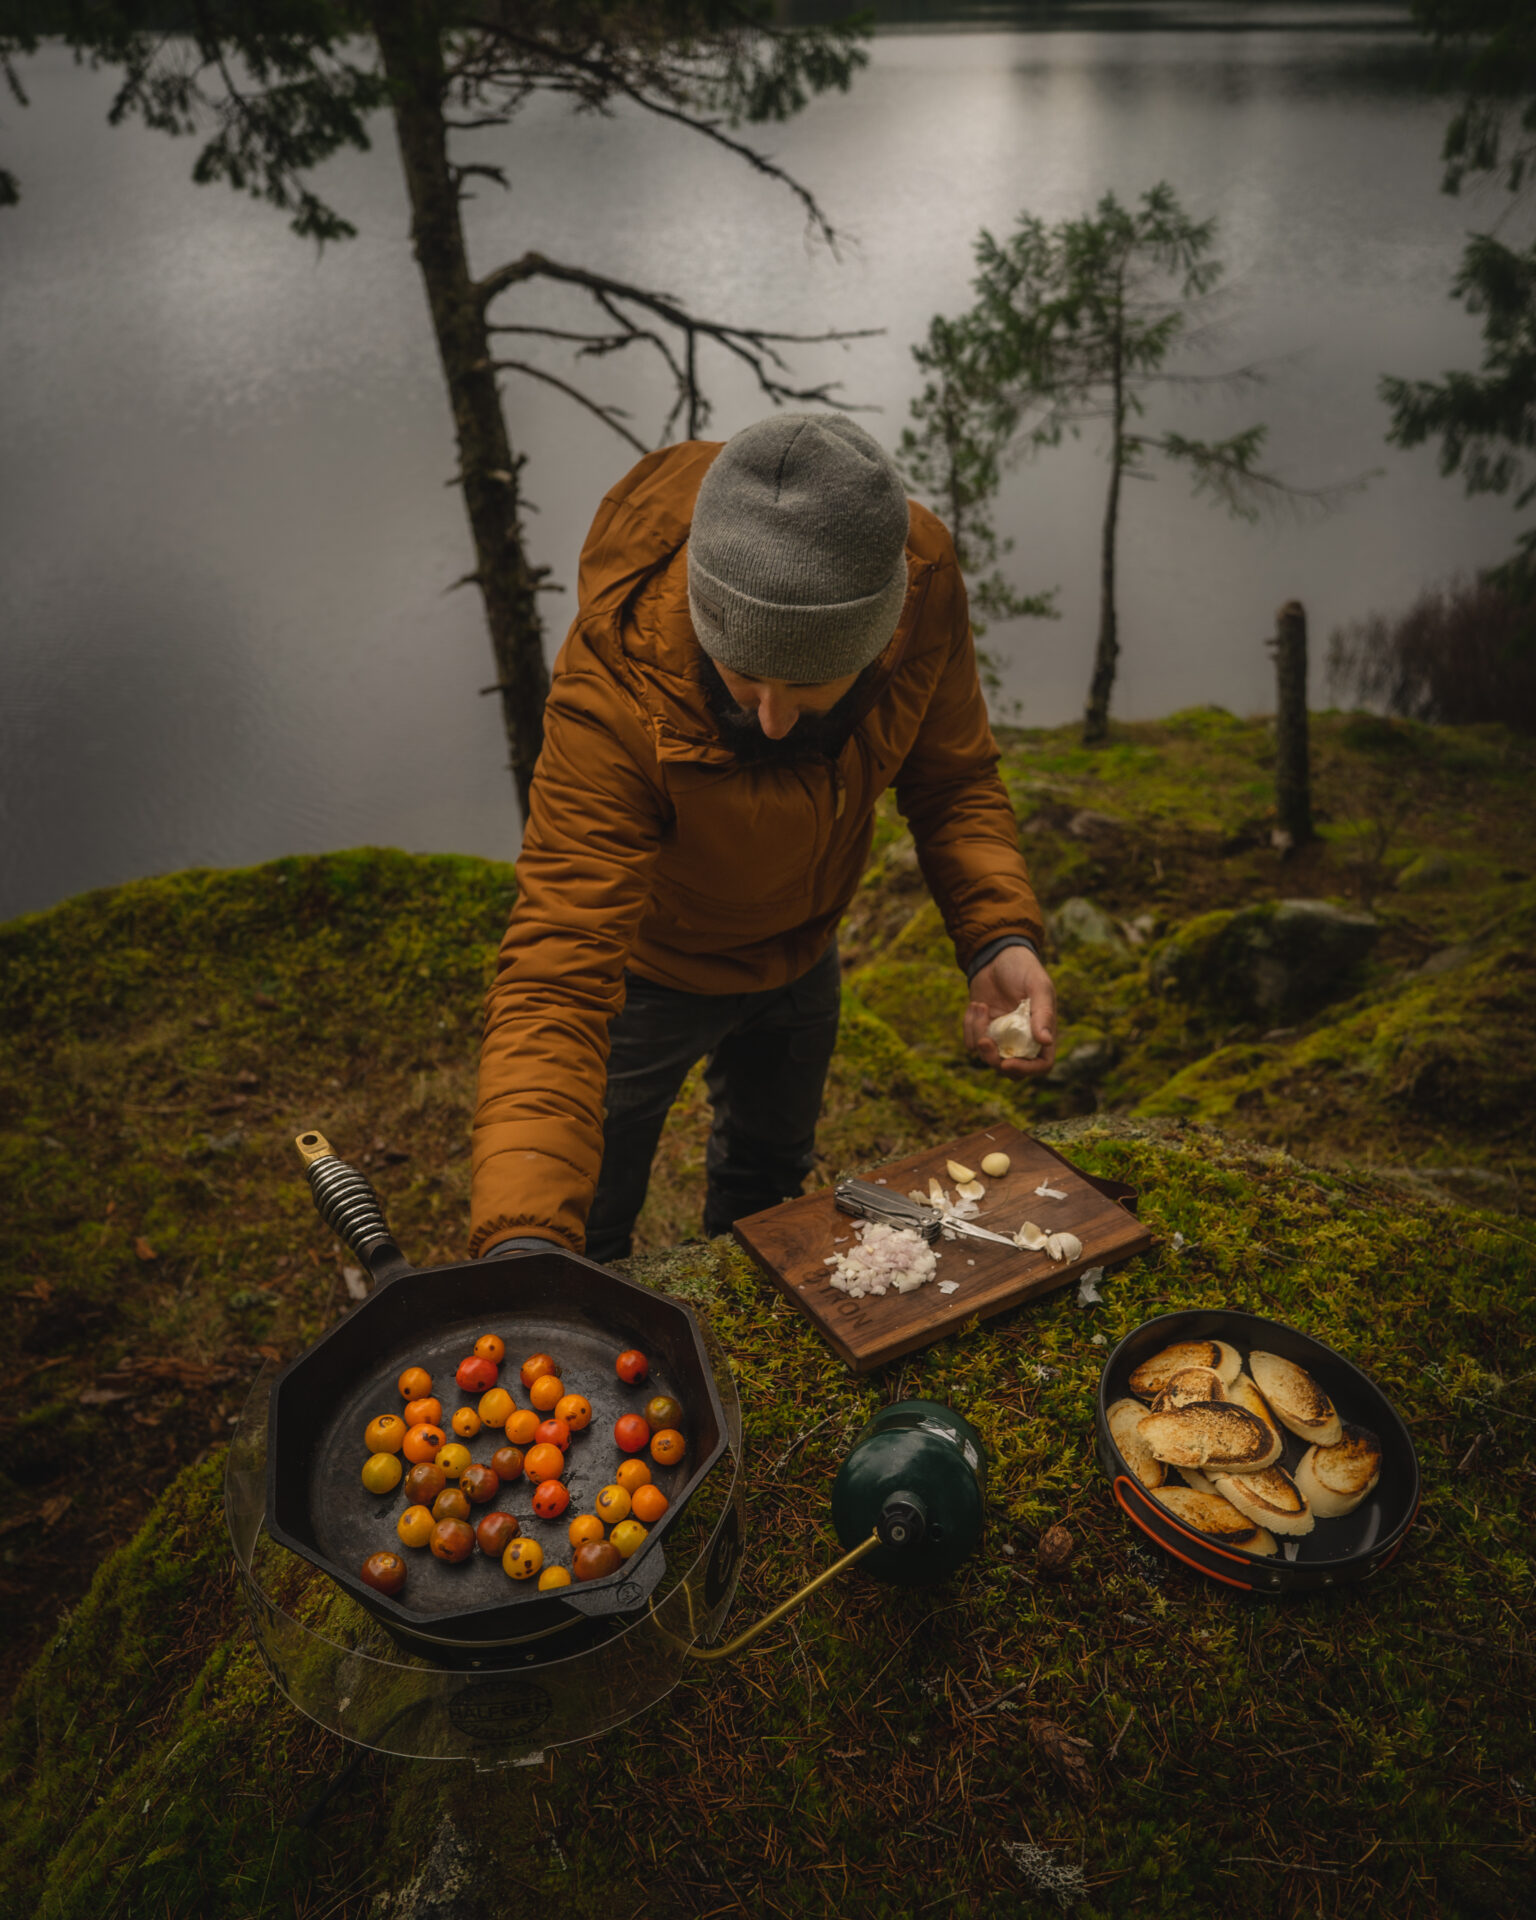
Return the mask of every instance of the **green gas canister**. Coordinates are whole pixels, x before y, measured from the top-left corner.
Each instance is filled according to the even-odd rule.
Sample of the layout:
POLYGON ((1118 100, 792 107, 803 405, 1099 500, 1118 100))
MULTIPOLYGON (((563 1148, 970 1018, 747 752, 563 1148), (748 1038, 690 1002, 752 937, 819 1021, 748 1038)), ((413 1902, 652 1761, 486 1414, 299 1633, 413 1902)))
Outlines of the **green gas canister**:
POLYGON ((877 1531, 882 1542, 861 1561, 862 1569, 886 1583, 907 1586, 929 1585, 950 1575, 979 1545, 983 1530, 986 1457, 981 1437, 967 1420, 945 1404, 910 1399, 884 1408, 863 1429, 836 1476, 831 1497, 832 1519, 840 1542, 848 1551, 877 1531))

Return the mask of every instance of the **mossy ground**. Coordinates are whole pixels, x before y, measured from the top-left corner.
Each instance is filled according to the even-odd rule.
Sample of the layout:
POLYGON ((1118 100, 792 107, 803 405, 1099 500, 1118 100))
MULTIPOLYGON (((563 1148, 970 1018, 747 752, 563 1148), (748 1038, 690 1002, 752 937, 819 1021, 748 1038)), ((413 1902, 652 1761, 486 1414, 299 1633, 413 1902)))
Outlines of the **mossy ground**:
MULTIPOLYGON (((724 1242, 662 1250, 695 1230, 702 1113, 686 1089, 663 1149, 636 1271, 701 1303, 734 1358, 747 1416, 750 1536, 738 1620, 783 1598, 832 1554, 826 1490, 847 1443, 873 1405, 913 1393, 951 1400, 980 1424, 994 1455, 988 1549, 944 1590, 904 1594, 851 1578, 817 1597, 736 1665, 702 1671, 629 1729, 505 1776, 369 1758, 312 1828, 295 1824, 349 1754, 280 1701, 249 1648, 218 1509, 219 1441, 263 1352, 291 1353, 344 1304, 347 1256, 313 1214, 290 1137, 315 1124, 371 1170, 403 1246, 424 1264, 461 1250, 478 999, 512 889, 508 868, 367 853, 135 884, 0 929, 0 1006, 15 1042, 0 1065, 5 1300, 19 1367, 0 1435, 6 1502, 0 1560, 18 1669, 96 1567, 95 1582, 19 1687, 4 1738, 4 1884, 29 1915, 365 1914, 376 1893, 443 1874, 450 1823, 482 1863, 487 1913, 535 1899, 575 1915, 1012 1913, 1033 1896, 1012 1842, 1034 1842, 1087 1876, 1082 1911, 1511 1915, 1535 1904, 1531 1460, 1534 1233, 1524 1218, 1452 1208, 1340 1166, 1322 1170, 1178 1119, 1078 1118, 1056 1137, 1080 1164, 1136 1183, 1161 1252, 1112 1276, 1097 1310, 1058 1295, 857 1383, 724 1242), (1156 1310, 1219 1302, 1292 1321, 1370 1370, 1408 1419, 1425 1473, 1424 1510, 1398 1562, 1363 1588, 1250 1603, 1139 1549, 1093 1463, 1091 1397, 1107 1345, 1156 1310), (1076 1798, 1024 1737, 1030 1717, 1052 1718, 1091 1743, 1095 1793, 1076 1798), (1059 1520, 1078 1541, 1066 1583, 1036 1576, 1033 1539, 1059 1520)), ((1202 1114, 1230 1083, 1261 1090, 1228 1124, 1285 1138, 1285 1099, 1310 1120, 1296 1153, 1502 1165, 1528 1010, 1519 993, 1529 763, 1505 736, 1410 730, 1430 798, 1377 865, 1438 851, 1451 879, 1377 899, 1388 925, 1365 993, 1287 1042, 1203 1034, 1195 1014, 1155 1009, 1142 1100, 1202 1114), (1446 1053, 1415 1065, 1429 985, 1460 1009, 1446 1053), (1443 1146, 1423 1145, 1387 1095, 1430 1084, 1443 1146), (1394 980, 1429 953, 1463 944, 1467 973, 1394 980), (1266 1068, 1293 1060, 1334 1103, 1266 1068), (1490 1107, 1455 1086, 1513 1088, 1490 1107)), ((1123 920, 1152 911, 1163 925, 1260 895, 1351 892, 1337 823, 1305 872, 1280 867, 1263 842, 1263 727, 1197 714, 1085 756, 1061 735, 1016 738, 1006 763, 1045 900, 1086 892, 1123 920), (1065 831, 1085 807, 1127 824, 1065 831), (1068 816, 1046 831, 1039 788, 1068 816)), ((1062 1087, 1031 1107, 960 1059, 951 1036, 956 987, 896 823, 884 820, 872 879, 849 918, 849 1005, 820 1143, 828 1172, 1086 1096, 1062 1087)), ((1063 996, 1130 1058, 1146 948, 1062 956, 1063 996)), ((1321 771, 1398 751, 1321 719, 1321 771)))

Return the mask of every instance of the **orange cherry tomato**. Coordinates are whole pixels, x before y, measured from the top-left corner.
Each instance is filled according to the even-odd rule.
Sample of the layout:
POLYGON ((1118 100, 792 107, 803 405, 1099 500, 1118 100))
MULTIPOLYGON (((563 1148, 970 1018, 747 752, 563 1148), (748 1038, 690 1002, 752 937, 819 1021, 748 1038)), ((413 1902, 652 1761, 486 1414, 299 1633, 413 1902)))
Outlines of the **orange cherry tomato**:
POLYGON ((669 1505, 668 1499, 661 1489, 652 1484, 637 1486, 632 1497, 632 1511, 635 1518, 647 1526, 653 1525, 665 1512, 669 1505))
POLYGON ((467 1558, 474 1549, 475 1533, 466 1521, 450 1518, 435 1523, 430 1540, 431 1551, 436 1558, 452 1563, 458 1563, 467 1558))
POLYGON ((539 1424, 539 1414, 528 1409, 522 1409, 513 1413, 504 1424, 507 1440, 514 1446, 525 1447, 532 1443, 539 1424))
POLYGON ((649 1370, 648 1360, 643 1353, 635 1349, 627 1349, 620 1353, 615 1359, 615 1369, 619 1379, 631 1385, 640 1383, 647 1378, 649 1370))
POLYGON ((556 1403, 553 1416, 565 1422, 572 1432, 583 1431, 591 1424, 592 1409, 588 1400, 580 1394, 566 1394, 556 1403))
POLYGON ((406 1424, 399 1415, 390 1414, 377 1417, 371 1421, 365 1429, 364 1442, 370 1453, 396 1453, 401 1449, 406 1432, 406 1424))
POLYGON ((686 1439, 677 1429, 663 1429, 652 1437, 650 1447, 652 1458, 664 1466, 674 1465, 683 1458, 686 1450, 686 1439))
POLYGON ((404 1510, 396 1524, 397 1535, 405 1546, 416 1549, 424 1548, 429 1544, 434 1522, 431 1510, 427 1506, 415 1505, 404 1510))
POLYGON ((594 1502, 594 1509, 600 1520, 609 1525, 625 1520, 629 1516, 632 1504, 630 1495, 622 1486, 611 1484, 601 1489, 594 1502))
POLYGON ((569 1507, 570 1497, 568 1489, 557 1479, 546 1479, 537 1486, 532 1497, 532 1504, 537 1517, 550 1521, 557 1518, 569 1507))
POLYGON ((470 1407, 461 1407, 452 1415, 451 1426, 456 1436, 463 1440, 473 1439, 481 1430, 483 1423, 481 1415, 470 1407))
POLYGON ((538 1425, 535 1436, 537 1442, 556 1446, 563 1452, 568 1450, 571 1440, 571 1431, 567 1423, 556 1416, 552 1415, 538 1425))
POLYGON ((380 1452, 372 1455, 364 1465, 361 1476, 364 1486, 371 1492, 378 1494, 391 1493, 401 1480, 404 1470, 398 1454, 391 1452, 380 1452))
POLYGON ((511 1395, 505 1388, 493 1387, 483 1394, 478 1404, 479 1419, 488 1427, 503 1427, 516 1408, 511 1395))
POLYGON ((614 1440, 621 1450, 627 1453, 638 1453, 645 1448, 650 1438, 650 1427, 641 1414, 628 1414, 620 1417, 615 1423, 613 1431, 614 1440))
POLYGON ((542 1376, 556 1374, 558 1370, 554 1359, 548 1353, 540 1353, 529 1357, 522 1362, 520 1373, 524 1388, 530 1387, 536 1379, 542 1376))
POLYGON ((645 1527, 633 1519, 626 1519, 614 1527, 610 1536, 610 1542, 627 1561, 643 1544, 648 1535, 645 1527))
POLYGON ((630 1457, 621 1463, 615 1473, 615 1481, 632 1495, 641 1487, 649 1483, 652 1479, 651 1469, 645 1461, 637 1457, 630 1457))
POLYGON ((543 1565, 543 1549, 539 1542, 531 1538, 518 1537, 506 1548, 502 1561, 503 1568, 507 1575, 515 1580, 524 1580, 532 1578, 539 1574, 543 1565))
POLYGON ((567 1568, 553 1564, 542 1571, 538 1580, 538 1589, 542 1591, 565 1587, 571 1584, 571 1573, 567 1568))
POLYGON ((406 1459, 414 1463, 435 1462, 437 1455, 447 1442, 441 1428, 431 1424, 422 1424, 411 1427, 403 1443, 403 1452, 406 1459))
POLYGON ((443 1445, 435 1456, 435 1463, 447 1476, 449 1480, 456 1481, 473 1462, 468 1448, 459 1442, 451 1442, 443 1445))
POLYGON ((543 1413, 550 1413, 564 1394, 563 1382, 555 1374, 546 1374, 538 1377, 529 1388, 529 1396, 532 1407, 543 1413))
POLYGON ((505 1356, 505 1344, 501 1338, 493 1333, 479 1336, 474 1345, 474 1354, 479 1358, 488 1360, 499 1366, 505 1356))
POLYGON ((536 1486, 546 1480, 561 1478, 566 1468, 566 1459, 557 1446, 541 1444, 528 1449, 524 1462, 524 1473, 526 1478, 536 1486))
POLYGON ((423 1424, 440 1425, 443 1418, 443 1410, 440 1400, 433 1395, 411 1400, 404 1409, 404 1419, 407 1426, 412 1427, 423 1424))
POLYGON ((568 1528, 568 1538, 573 1548, 592 1540, 601 1540, 604 1536, 603 1522, 595 1514, 582 1514, 573 1519, 568 1528))
POLYGON ((430 1394, 432 1382, 430 1374, 417 1365, 404 1370, 398 1379, 397 1385, 402 1398, 409 1401, 430 1394))

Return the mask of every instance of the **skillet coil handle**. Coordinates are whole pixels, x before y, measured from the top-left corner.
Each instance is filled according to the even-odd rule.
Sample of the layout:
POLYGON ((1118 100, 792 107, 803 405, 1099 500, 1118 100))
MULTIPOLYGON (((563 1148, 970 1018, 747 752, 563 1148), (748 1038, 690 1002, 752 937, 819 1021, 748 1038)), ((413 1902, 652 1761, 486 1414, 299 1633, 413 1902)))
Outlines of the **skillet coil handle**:
POLYGON ((390 1233, 378 1197, 368 1180, 355 1168, 340 1160, 324 1136, 315 1129, 297 1135, 295 1143, 303 1159, 317 1210, 325 1222, 371 1270, 376 1281, 382 1281, 408 1265, 403 1254, 390 1233))

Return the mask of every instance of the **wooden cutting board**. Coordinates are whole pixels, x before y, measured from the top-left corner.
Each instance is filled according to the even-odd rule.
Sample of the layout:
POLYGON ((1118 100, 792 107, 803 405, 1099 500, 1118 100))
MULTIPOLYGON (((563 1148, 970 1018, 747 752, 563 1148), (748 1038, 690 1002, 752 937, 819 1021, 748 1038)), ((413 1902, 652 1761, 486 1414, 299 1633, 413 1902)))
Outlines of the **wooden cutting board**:
POLYGON ((1153 1237, 1128 1208, 1136 1198, 1130 1189, 1086 1175, 1041 1143, 1004 1124, 990 1129, 881 1167, 860 1177, 884 1182, 901 1195, 926 1187, 934 1175, 953 1197, 954 1184, 945 1168, 949 1159, 976 1170, 985 1154, 999 1150, 1010 1155, 1010 1171, 996 1180, 979 1174, 987 1190, 975 1224, 1010 1234, 1027 1219, 1047 1232, 1069 1229, 1083 1242, 1082 1256, 1072 1263, 979 1240, 940 1240, 937 1277, 909 1293, 851 1298, 831 1285, 826 1259, 854 1245, 854 1222, 837 1210, 829 1187, 736 1222, 734 1235, 778 1287, 811 1321, 855 1373, 864 1373, 945 1336, 974 1316, 990 1317, 1075 1280, 1087 1268, 1120 1262, 1153 1246, 1153 1237), (1035 1195, 1043 1183, 1067 1195, 1062 1201, 1035 1195), (954 1292, 940 1293, 942 1281, 959 1282, 954 1292))

